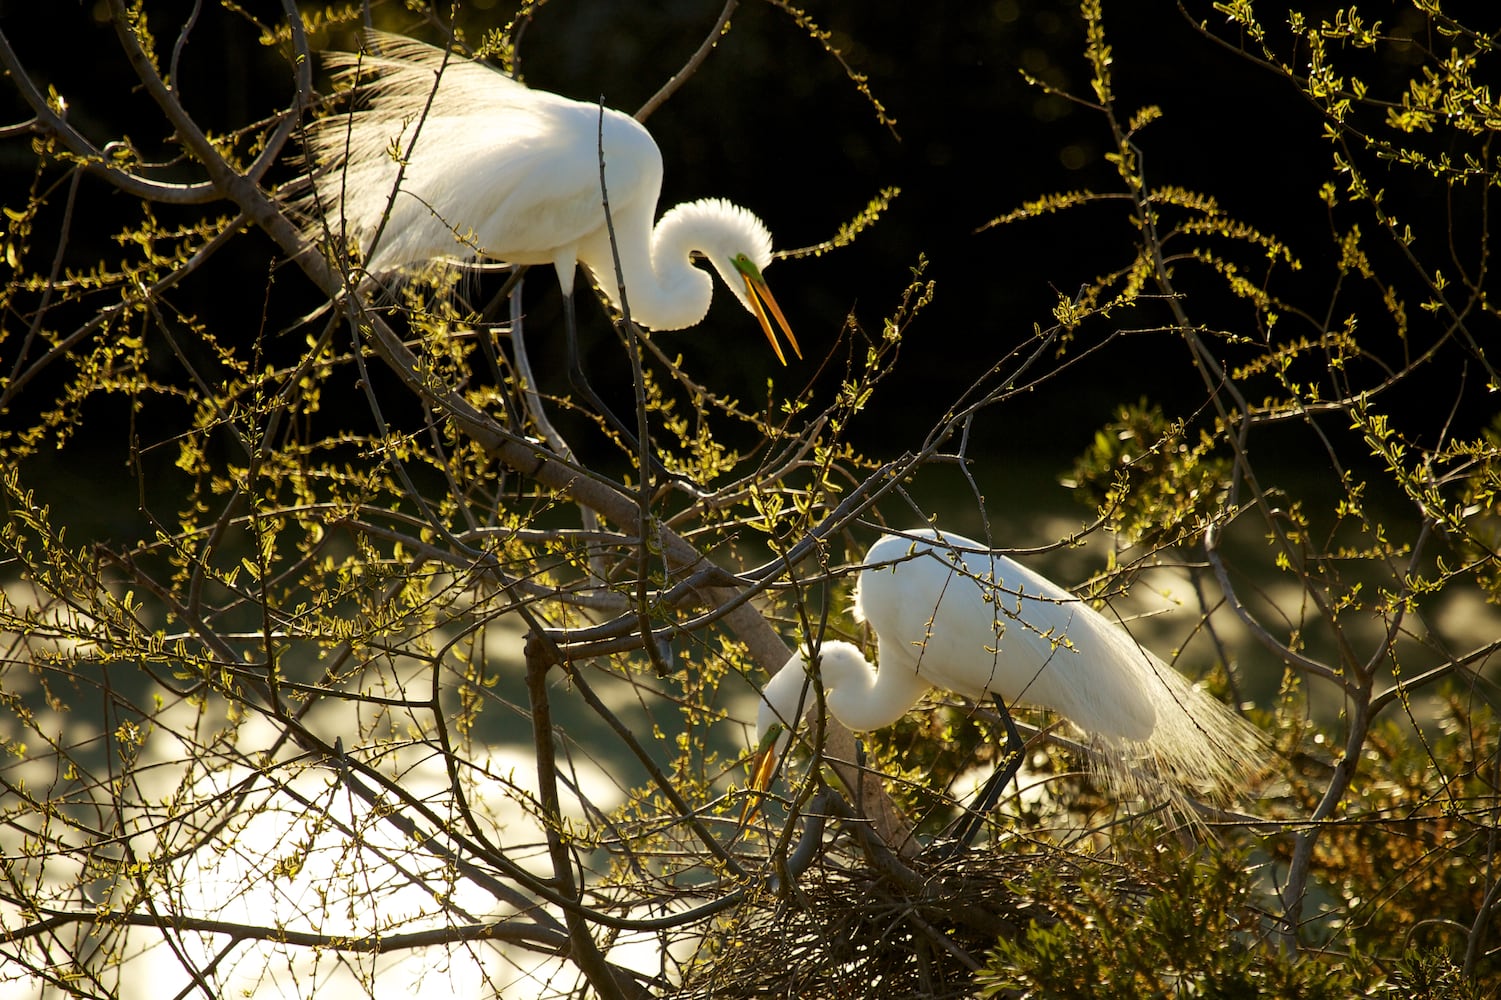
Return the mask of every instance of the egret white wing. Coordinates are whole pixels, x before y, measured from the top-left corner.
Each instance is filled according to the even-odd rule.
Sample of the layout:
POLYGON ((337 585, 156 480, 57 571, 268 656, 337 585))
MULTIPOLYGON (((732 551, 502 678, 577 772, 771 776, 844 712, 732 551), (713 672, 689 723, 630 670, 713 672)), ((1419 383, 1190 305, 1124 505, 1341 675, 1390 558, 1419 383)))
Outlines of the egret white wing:
POLYGON ((388 271, 440 257, 491 257, 517 263, 558 263, 603 226, 599 162, 601 123, 612 211, 619 216, 644 200, 648 217, 653 212, 661 181, 661 155, 642 125, 622 113, 535 90, 483 65, 401 37, 374 33, 371 42, 382 55, 329 54, 328 60, 346 79, 358 76, 366 105, 351 115, 322 120, 312 128, 310 148, 321 169, 316 191, 333 229, 342 225, 366 250, 378 230, 380 239, 367 264, 374 271, 388 271))
POLYGON ((861 574, 855 611, 874 626, 880 639, 881 671, 900 666, 887 660, 893 656, 937 686, 977 699, 991 691, 1009 703, 1019 700, 1055 709, 1086 731, 1113 737, 1143 740, 1153 731, 1156 713, 1148 693, 1158 669, 1167 669, 1152 654, 1134 645, 1129 635, 1064 589, 1007 557, 963 549, 984 549, 979 543, 957 535, 918 531, 922 541, 887 535, 868 550, 868 564, 915 557, 861 574), (1100 663, 1114 664, 1112 670, 1097 669, 1100 663))

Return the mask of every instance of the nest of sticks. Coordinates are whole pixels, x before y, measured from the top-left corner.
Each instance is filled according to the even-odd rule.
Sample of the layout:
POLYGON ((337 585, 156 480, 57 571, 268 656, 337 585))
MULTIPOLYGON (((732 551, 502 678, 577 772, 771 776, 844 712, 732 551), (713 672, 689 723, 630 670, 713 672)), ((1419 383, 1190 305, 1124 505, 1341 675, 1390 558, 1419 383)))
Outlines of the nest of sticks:
POLYGON ((974 976, 997 939, 1024 934, 1030 922, 1053 923, 1053 914, 1022 891, 1040 860, 1039 856, 976 851, 950 856, 933 851, 905 860, 860 849, 853 837, 841 834, 830 842, 821 857, 782 892, 770 887, 751 896, 713 930, 676 996, 683 998, 847 997, 914 998, 933 1000, 973 996, 974 976))

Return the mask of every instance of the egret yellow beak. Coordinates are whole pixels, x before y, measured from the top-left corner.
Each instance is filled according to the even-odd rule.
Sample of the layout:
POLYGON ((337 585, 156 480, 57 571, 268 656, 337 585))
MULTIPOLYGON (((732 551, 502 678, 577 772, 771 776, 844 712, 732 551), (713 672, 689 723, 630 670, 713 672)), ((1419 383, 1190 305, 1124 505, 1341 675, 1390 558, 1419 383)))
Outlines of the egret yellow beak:
POLYGON ((768 747, 758 752, 753 761, 754 765, 750 785, 752 789, 758 792, 765 792, 769 787, 776 768, 776 754, 774 748, 768 747))
POLYGON ((755 794, 748 797, 742 813, 740 825, 745 827, 758 813, 762 795, 769 787, 776 770, 775 740, 780 730, 780 726, 774 726, 763 741, 762 746, 751 757, 751 777, 748 788, 755 794))
POLYGON ((787 320, 776 302, 758 268, 746 255, 740 254, 731 261, 744 280, 748 299, 766 336, 779 360, 786 366, 787 361, 767 314, 768 307, 797 357, 802 358, 800 348, 787 320))

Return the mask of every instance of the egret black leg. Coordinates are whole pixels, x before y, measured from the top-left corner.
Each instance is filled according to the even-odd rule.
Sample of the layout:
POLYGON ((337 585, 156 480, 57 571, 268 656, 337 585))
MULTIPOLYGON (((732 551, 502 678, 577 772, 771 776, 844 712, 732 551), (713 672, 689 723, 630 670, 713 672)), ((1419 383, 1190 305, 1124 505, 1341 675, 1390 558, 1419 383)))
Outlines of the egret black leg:
POLYGON ((502 286, 481 312, 480 320, 482 324, 493 324, 499 315, 501 306, 506 305, 520 294, 520 285, 525 274, 528 269, 528 265, 513 265, 513 269, 502 286))
MULTIPOLYGON (((615 429, 626 436, 632 447, 636 449, 636 439, 614 415, 593 390, 583 372, 578 352, 575 319, 572 296, 564 294, 563 298, 565 317, 565 346, 568 381, 615 429)), ((518 267, 497 295, 486 307, 481 317, 481 324, 483 335, 480 339, 482 350, 491 367, 498 387, 502 382, 499 360, 494 343, 487 334, 501 301, 509 302, 511 317, 511 329, 513 336, 519 336, 522 328, 521 303, 525 267, 518 267)), ((508 411, 517 428, 522 425, 508 394, 505 395, 508 411)))
MULTIPOLYGON (((519 434, 525 425, 516 402, 510 393, 504 391, 505 379, 501 364, 500 355, 494 337, 494 319, 488 318, 489 306, 477 327, 476 331, 482 352, 490 368, 497 392, 501 395, 511 427, 519 434)), ((512 275, 506 286, 510 291, 510 332, 512 336, 522 336, 523 321, 520 307, 521 297, 521 272, 512 275)))
POLYGON ((1022 762, 1025 744, 1015 726, 1010 713, 999 695, 992 695, 993 699, 1005 726, 1007 738, 1005 749, 1006 757, 982 788, 974 804, 959 821, 955 829, 954 853, 969 849, 988 813, 993 809, 1006 785, 1016 776, 1022 762))
MULTIPOLYGON (((563 297, 565 317, 565 344, 568 381, 575 391, 579 392, 613 429, 620 433, 635 455, 640 456, 643 450, 638 437, 619 420, 592 388, 582 368, 578 348, 573 296, 566 293, 563 297)), ((650 468, 643 470, 643 476, 650 475, 659 483, 670 482, 694 495, 701 495, 695 484, 685 476, 669 472, 648 446, 644 457, 650 468)))
POLYGON ((598 414, 602 416, 611 427, 621 434, 635 452, 640 453, 638 438, 614 414, 592 388, 582 368, 578 347, 574 303, 572 294, 564 294, 563 299, 565 318, 565 344, 567 377, 572 388, 583 396, 598 414))

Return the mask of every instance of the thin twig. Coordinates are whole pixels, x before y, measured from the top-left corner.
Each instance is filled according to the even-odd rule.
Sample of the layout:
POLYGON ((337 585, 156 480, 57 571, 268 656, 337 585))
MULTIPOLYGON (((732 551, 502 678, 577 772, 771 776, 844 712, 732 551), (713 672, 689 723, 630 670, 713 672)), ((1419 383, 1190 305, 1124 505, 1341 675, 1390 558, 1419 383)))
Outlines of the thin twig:
POLYGON ((716 23, 683 67, 666 82, 634 115, 636 120, 643 122, 674 94, 697 70, 727 31, 731 15, 738 6, 739 0, 727 0, 716 23))

